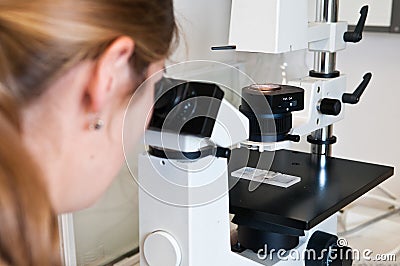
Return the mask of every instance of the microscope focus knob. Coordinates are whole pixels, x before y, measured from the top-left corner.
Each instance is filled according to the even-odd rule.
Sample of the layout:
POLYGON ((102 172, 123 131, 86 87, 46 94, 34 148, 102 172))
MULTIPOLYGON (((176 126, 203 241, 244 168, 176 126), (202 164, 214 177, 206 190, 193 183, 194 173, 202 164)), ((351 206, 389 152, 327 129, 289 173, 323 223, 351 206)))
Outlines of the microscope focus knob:
POLYGON ((342 106, 341 105, 341 101, 337 99, 336 99, 325 98, 320 101, 319 108, 320 113, 327 115, 337 116, 340 114, 342 106))
POLYGON ((308 256, 305 257, 305 266, 351 266, 353 262, 352 256, 352 252, 351 248, 341 244, 342 241, 335 235, 320 231, 314 232, 309 240, 306 248, 308 256))
POLYGON ((335 258, 332 263, 331 265, 334 266, 351 266, 353 263, 353 258, 352 253, 353 255, 353 251, 350 247, 344 246, 340 246, 342 247, 337 247, 333 256, 335 258))
POLYGON ((181 250, 179 245, 175 238, 168 233, 163 231, 155 231, 147 236, 144 241, 143 251, 145 259, 148 265, 153 266, 166 266, 164 265, 178 266, 181 264, 182 256, 181 250))

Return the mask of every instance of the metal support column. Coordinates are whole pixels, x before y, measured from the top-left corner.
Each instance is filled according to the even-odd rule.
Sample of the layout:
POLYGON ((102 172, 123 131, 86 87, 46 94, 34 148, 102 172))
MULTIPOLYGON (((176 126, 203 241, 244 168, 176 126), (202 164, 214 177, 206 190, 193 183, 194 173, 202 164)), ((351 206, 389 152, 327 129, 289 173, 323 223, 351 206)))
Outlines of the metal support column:
MULTIPOLYGON (((324 52, 315 52, 314 57, 314 68, 312 72, 315 76, 325 77, 336 76, 339 74, 336 70, 336 53, 324 52)), ((325 127, 315 131, 310 136, 315 140, 316 140, 326 143, 322 144, 311 144, 311 152, 314 154, 331 156, 332 152, 332 144, 328 143, 333 137, 333 125, 325 127)), ((317 0, 316 15, 316 22, 337 22, 338 18, 339 0, 317 0)))

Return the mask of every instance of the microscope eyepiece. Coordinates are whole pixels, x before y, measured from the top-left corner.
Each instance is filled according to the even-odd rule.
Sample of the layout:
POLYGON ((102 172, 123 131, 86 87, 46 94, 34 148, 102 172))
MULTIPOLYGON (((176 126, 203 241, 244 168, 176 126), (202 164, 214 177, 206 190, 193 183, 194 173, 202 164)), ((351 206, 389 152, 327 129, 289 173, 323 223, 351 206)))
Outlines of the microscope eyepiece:
POLYGON ((215 84, 202 82, 197 82, 187 81, 163 77, 155 86, 155 99, 153 115, 148 128, 157 131, 164 131, 178 134, 182 134, 206 137, 210 137, 211 135, 221 102, 224 96, 224 92, 215 84))

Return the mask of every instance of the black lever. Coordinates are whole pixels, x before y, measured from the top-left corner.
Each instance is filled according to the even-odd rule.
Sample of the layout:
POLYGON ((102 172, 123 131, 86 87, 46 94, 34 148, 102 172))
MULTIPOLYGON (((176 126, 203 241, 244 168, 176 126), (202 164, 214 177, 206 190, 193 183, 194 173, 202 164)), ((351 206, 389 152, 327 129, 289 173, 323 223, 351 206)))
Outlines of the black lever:
POLYGON ((211 47, 211 50, 214 51, 229 50, 236 50, 236 46, 234 45, 227 45, 225 46, 215 46, 211 47))
POLYGON ((360 12, 361 15, 359 20, 355 28, 354 32, 351 32, 349 31, 344 34, 344 40, 345 42, 349 42, 356 43, 362 40, 362 33, 364 29, 364 28, 368 13, 368 5, 364 6, 363 6, 360 12))
POLYGON ((295 142, 300 142, 301 139, 299 135, 293 135, 290 134, 286 135, 284 140, 295 142))
POLYGON ((343 103, 352 104, 357 104, 359 101, 361 96, 367 87, 372 77, 372 73, 368 73, 364 75, 363 80, 361 83, 352 94, 346 93, 344 93, 342 97, 342 101, 343 103))

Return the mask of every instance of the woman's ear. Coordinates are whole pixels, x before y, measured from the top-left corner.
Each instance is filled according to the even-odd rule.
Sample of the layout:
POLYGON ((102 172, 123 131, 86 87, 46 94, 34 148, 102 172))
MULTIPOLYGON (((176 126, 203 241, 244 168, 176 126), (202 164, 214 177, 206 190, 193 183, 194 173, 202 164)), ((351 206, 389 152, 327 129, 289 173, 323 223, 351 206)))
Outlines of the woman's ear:
POLYGON ((85 95, 88 112, 97 113, 101 112, 109 97, 115 92, 112 91, 116 82, 124 78, 129 79, 129 75, 123 75, 128 72, 123 70, 130 70, 130 59, 134 51, 135 46, 134 42, 131 38, 123 36, 118 38, 107 48, 96 62, 93 72, 93 75, 86 91, 86 95, 85 95))

